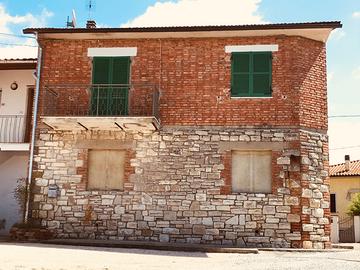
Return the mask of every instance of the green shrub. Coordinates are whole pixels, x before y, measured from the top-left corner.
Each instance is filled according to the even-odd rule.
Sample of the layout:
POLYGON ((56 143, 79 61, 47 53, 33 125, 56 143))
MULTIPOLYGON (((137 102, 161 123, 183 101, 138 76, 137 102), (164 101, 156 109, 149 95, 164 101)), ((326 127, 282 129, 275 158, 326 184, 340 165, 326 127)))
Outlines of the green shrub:
POLYGON ((358 193, 353 200, 349 208, 348 213, 348 214, 352 216, 356 216, 360 215, 360 193, 358 193))

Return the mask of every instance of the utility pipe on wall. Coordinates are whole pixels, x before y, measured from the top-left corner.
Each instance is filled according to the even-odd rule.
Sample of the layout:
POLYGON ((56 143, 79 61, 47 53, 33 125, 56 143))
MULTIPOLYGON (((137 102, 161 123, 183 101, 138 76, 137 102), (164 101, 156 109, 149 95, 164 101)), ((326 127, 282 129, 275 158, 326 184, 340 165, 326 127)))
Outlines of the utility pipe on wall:
MULTIPOLYGON (((31 138, 30 147, 29 168, 28 172, 28 176, 26 185, 26 189, 27 193, 24 217, 24 223, 28 223, 30 208, 31 191, 32 177, 33 163, 34 151, 34 147, 36 135, 36 131, 38 112, 38 105, 39 97, 41 72, 42 54, 42 49, 40 46, 39 41, 38 43, 38 49, 37 70, 36 88, 35 93, 34 104, 33 121, 31 138)), ((36 40, 38 41, 38 34, 37 32, 36 35, 36 40)))

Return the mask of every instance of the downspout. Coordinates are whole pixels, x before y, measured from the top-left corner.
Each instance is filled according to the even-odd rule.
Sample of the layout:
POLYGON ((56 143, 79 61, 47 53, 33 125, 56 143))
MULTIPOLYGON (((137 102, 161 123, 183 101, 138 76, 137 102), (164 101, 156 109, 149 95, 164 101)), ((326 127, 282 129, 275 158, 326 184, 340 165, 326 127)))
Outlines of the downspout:
POLYGON ((30 154, 29 161, 28 176, 26 186, 26 201, 24 217, 24 223, 28 223, 30 208, 31 191, 32 177, 33 164, 34 154, 34 147, 36 135, 36 131, 38 112, 38 104, 39 98, 41 70, 42 56, 42 49, 38 41, 38 34, 36 31, 36 39, 38 43, 38 49, 37 70, 37 74, 35 94, 34 103, 33 121, 31 137, 30 146, 30 154))

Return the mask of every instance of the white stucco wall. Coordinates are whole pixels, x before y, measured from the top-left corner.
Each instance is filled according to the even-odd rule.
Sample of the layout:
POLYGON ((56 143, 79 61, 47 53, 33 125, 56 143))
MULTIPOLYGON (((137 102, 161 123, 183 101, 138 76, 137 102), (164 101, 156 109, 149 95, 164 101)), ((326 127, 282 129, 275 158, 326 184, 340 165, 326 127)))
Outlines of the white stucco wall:
POLYGON ((32 74, 33 74, 34 70, 0 70, 0 88, 2 92, 0 107, 0 115, 22 115, 26 114, 27 98, 27 87, 31 85, 35 85, 35 80, 32 74), (11 90, 10 86, 15 80, 18 85, 18 90, 11 90))
POLYGON ((28 86, 32 86, 36 83, 33 74, 34 70, 0 70, 0 138, 0 142, 8 142, 12 143, 17 142, 23 142, 26 124, 26 119, 28 91, 28 86), (14 90, 11 90, 10 85, 14 82, 18 83, 18 89, 14 90))
POLYGON ((19 206, 16 200, 15 200, 13 192, 17 184, 17 181, 19 178, 26 177, 27 173, 28 159, 28 152, 12 152, 12 153, 0 151, 0 159, 2 155, 7 155, 7 157, 4 157, 3 161, 0 165, 0 226, 1 224, 1 220, 5 219, 5 229, 0 229, 0 235, 6 235, 13 224, 21 221, 21 214, 19 210, 19 206))
POLYGON ((332 215, 331 218, 331 242, 334 243, 339 243, 339 217, 336 215, 332 215))

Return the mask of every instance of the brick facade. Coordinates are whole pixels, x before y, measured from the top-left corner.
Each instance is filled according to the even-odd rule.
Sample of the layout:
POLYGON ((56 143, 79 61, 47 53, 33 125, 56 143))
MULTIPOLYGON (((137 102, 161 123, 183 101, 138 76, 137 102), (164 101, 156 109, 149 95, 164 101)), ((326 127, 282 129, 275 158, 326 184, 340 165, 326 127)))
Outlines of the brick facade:
POLYGON ((274 37, 197 39, 135 40, 46 40, 41 42, 44 51, 41 82, 44 90, 45 85, 81 83, 91 84, 91 59, 87 55, 87 48, 92 47, 138 47, 138 55, 133 58, 131 66, 131 83, 143 82, 159 84, 161 91, 161 121, 163 125, 218 125, 235 126, 239 125, 264 126, 300 126, 327 130, 327 117, 325 43, 300 37, 272 36, 274 37), (248 45, 250 44, 279 44, 279 51, 273 53, 273 65, 272 98, 262 99, 230 99, 231 54, 225 52, 225 45, 248 45))
MULTIPOLYGON (((40 105, 43 99, 44 87, 49 84, 91 83, 91 60, 87 55, 87 47, 138 47, 138 55, 133 58, 131 68, 131 83, 144 82, 159 84, 161 91, 160 110, 161 130, 151 133, 133 133, 102 131, 54 131, 43 125, 39 125, 37 133, 32 211, 32 218, 54 230, 56 238, 85 238, 219 244, 243 246, 324 248, 329 246, 329 209, 327 124, 325 43, 300 37, 270 36, 265 37, 231 38, 215 38, 112 40, 40 40, 44 52, 41 80, 40 105), (272 86, 273 93, 271 98, 230 98, 230 54, 225 53, 224 46, 229 45, 245 45, 250 44, 279 44, 279 51, 273 53, 272 86), (124 191, 90 191, 86 189, 87 177, 87 150, 78 146, 78 140, 100 141, 107 140, 115 141, 127 151, 124 191), (231 150, 240 150, 243 146, 272 150, 272 194, 233 193, 231 189, 231 150), (59 186, 60 194, 57 198, 48 198, 47 193, 50 184, 59 186)), ((88 101, 79 99, 79 107, 88 101)))

